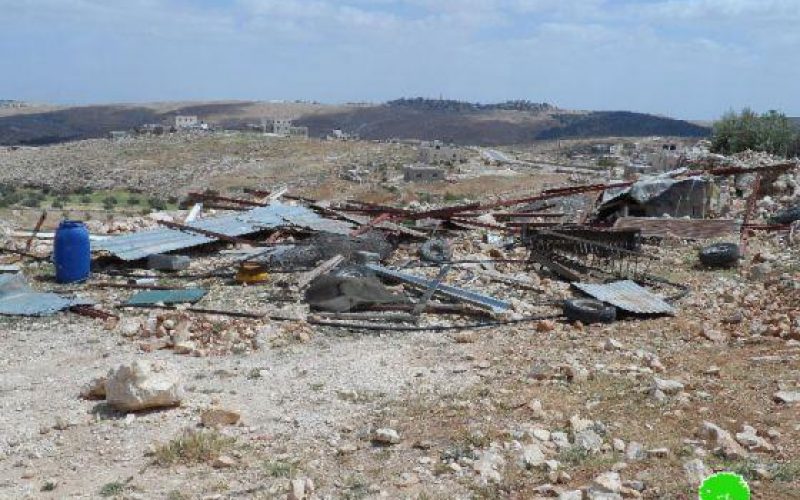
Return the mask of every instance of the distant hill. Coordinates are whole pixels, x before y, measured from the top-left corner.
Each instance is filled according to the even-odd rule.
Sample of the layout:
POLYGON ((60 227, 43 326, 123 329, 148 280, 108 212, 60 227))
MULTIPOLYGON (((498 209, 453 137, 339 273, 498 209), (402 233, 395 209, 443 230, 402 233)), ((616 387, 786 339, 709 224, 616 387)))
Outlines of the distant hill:
POLYGON ((335 128, 355 133, 366 139, 440 139, 458 143, 490 146, 523 143, 545 139, 651 135, 701 137, 711 133, 708 128, 684 121, 633 112, 576 112, 559 109, 549 104, 521 100, 492 104, 482 104, 459 101, 417 98, 404 98, 377 105, 322 105, 314 103, 271 103, 249 101, 186 103, 164 103, 133 105, 105 105, 70 107, 32 112, 7 113, 0 115, 0 144, 43 144, 106 136, 110 130, 125 130, 147 123, 159 122, 176 114, 195 114, 207 122, 229 128, 245 128, 248 124, 259 123, 261 118, 288 118, 308 127, 312 136, 324 136, 335 128))
POLYGON ((86 106, 36 113, 0 116, 0 144, 13 145, 21 144, 28 145, 44 144, 104 136, 111 130, 122 130, 158 120, 160 116, 151 110, 139 107, 107 106, 86 106))

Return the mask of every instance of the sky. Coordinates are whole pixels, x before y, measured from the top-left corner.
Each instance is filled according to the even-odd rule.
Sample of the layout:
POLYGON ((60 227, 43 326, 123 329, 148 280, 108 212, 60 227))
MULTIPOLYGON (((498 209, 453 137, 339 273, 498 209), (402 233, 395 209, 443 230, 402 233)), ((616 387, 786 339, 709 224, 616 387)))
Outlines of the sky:
POLYGON ((329 103, 362 101, 379 102, 400 97, 439 97, 487 103, 519 98, 570 109, 640 111, 687 119, 712 119, 729 110, 748 106, 758 111, 776 109, 800 117, 800 0, 13 0, 0 0, 0 98, 66 104, 236 99, 249 100, 312 100, 329 103))

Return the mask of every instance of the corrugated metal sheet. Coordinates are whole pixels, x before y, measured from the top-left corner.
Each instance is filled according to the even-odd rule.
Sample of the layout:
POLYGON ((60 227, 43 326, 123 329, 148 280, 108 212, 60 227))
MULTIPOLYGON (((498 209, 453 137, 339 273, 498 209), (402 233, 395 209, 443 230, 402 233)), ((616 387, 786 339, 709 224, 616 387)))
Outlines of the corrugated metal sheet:
POLYGON ((26 282, 23 276, 19 274, 2 274, 0 278, 0 315, 25 316, 38 316, 52 314, 78 304, 79 302, 65 298, 53 293, 43 293, 35 292, 26 282))
POLYGON ((201 288, 188 288, 190 289, 167 290, 151 290, 139 292, 130 298, 125 304, 127 306, 147 306, 162 303, 166 305, 173 304, 194 303, 199 301, 206 295, 207 291, 201 288))
MULTIPOLYGON (((349 234, 352 228, 349 224, 323 218, 306 207, 285 205, 278 203, 274 203, 267 207, 260 207, 243 213, 210 218, 192 222, 189 226, 234 237, 284 226, 297 226, 317 231, 323 231, 340 234, 349 234)), ((216 241, 216 239, 202 235, 165 228, 159 228, 126 235, 116 236, 94 244, 92 249, 108 252, 123 260, 129 261, 141 259, 153 254, 165 253, 177 250, 198 246, 216 241)))
MULTIPOLYGON (((492 297, 477 293, 472 291, 443 284, 439 284, 434 294, 442 295, 459 300, 470 303, 479 307, 492 310, 494 312, 502 312, 510 309, 510 304, 492 297)), ((428 289, 435 283, 431 280, 390 269, 376 264, 367 264, 366 267, 377 273, 378 275, 388 277, 418 287, 428 289)))
POLYGON ((572 283, 574 286, 589 295, 601 301, 608 303, 626 311, 641 314, 674 314, 676 309, 661 298, 630 280, 626 280, 605 284, 572 283))
POLYGON ((678 219, 635 217, 624 217, 617 220, 614 226, 615 229, 640 229, 643 236, 648 237, 656 236, 661 237, 671 236, 688 239, 703 239, 723 237, 739 233, 740 225, 737 221, 730 219, 678 219))

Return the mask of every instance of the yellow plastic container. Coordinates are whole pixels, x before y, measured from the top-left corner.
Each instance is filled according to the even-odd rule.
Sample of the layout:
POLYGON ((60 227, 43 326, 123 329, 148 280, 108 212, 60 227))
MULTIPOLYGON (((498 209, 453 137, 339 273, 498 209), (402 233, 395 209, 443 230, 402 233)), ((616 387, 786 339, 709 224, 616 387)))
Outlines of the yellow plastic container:
POLYGON ((245 262, 240 265, 235 277, 236 281, 242 284, 254 284, 266 282, 269 278, 269 275, 261 265, 251 262, 245 262))

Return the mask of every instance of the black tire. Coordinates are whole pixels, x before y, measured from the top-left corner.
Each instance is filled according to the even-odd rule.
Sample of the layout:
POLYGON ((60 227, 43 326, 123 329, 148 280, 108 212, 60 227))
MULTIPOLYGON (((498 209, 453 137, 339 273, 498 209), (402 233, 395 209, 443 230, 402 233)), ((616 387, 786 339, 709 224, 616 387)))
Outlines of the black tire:
POLYGON ((741 255, 740 250, 738 245, 734 243, 720 243, 705 247, 700 250, 699 257, 701 263, 706 266, 711 267, 730 267, 736 265, 741 255))
POLYGON ((432 239, 427 241, 420 247, 419 252, 421 259, 429 262, 440 263, 450 261, 452 258, 452 252, 446 240, 440 239, 432 239))
POLYGON ((780 211, 770 218, 770 222, 773 224, 790 224, 793 222, 800 220, 800 205, 780 211))
POLYGON ((564 301, 563 306, 563 312, 569 321, 580 321, 585 324, 598 323, 610 323, 616 320, 616 308, 612 306, 608 306, 604 303, 600 301, 592 299, 573 299, 564 301))

